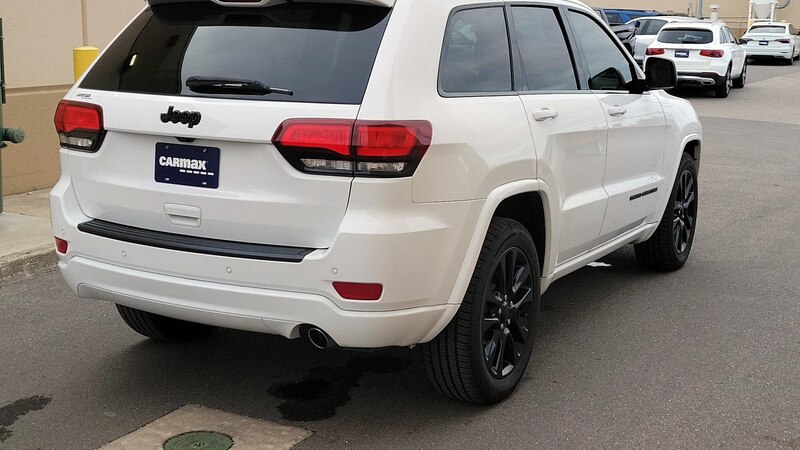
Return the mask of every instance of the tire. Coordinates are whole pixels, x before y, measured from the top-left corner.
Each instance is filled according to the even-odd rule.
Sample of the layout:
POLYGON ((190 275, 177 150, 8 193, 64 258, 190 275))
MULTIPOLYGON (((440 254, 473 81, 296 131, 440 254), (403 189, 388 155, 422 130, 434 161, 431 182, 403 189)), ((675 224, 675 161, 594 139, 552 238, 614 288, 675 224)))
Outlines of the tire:
POLYGON ((794 50, 793 48, 790 58, 786 59, 785 62, 786 65, 793 65, 795 60, 794 54, 794 50))
POLYGON ((715 88, 715 96, 718 98, 727 98, 730 92, 732 83, 731 74, 731 68, 729 67, 724 79, 723 82, 718 84, 715 88))
POLYGON ((746 61, 741 72, 740 76, 733 81, 733 87, 739 89, 744 88, 744 87, 746 83, 747 71, 747 64, 746 61))
POLYGON ((199 324, 166 317, 116 304, 119 313, 126 324, 132 329, 143 336, 156 340, 174 342, 186 342, 196 340, 207 336, 214 328, 207 325, 199 324))
POLYGON ((461 306, 453 320, 434 340, 422 346, 422 356, 426 373, 433 387, 442 394, 457 400, 485 405, 499 402, 512 393, 518 385, 527 367, 532 353, 535 327, 540 313, 540 273, 537 252, 533 241, 527 229, 517 221, 504 218, 494 218, 491 224, 476 267, 461 306), (515 267, 513 271, 502 271, 509 266, 515 267))
POLYGON ((690 155, 684 153, 681 162, 676 179, 668 204, 661 221, 654 235, 648 240, 634 246, 636 257, 641 266, 647 269, 662 271, 674 271, 683 267, 687 260, 691 251, 697 227, 697 211, 699 199, 697 177, 697 169, 694 161, 690 155))

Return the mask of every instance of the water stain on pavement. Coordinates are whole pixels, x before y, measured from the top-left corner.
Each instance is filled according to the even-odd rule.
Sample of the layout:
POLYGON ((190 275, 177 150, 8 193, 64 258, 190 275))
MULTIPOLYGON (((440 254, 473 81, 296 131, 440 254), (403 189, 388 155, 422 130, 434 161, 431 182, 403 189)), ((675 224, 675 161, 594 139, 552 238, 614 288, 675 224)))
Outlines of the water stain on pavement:
POLYGON ((268 389, 268 394, 285 401, 277 407, 284 419, 291 421, 317 421, 327 419, 334 416, 338 408, 346 404, 351 400, 350 393, 351 389, 358 387, 361 376, 367 373, 380 374, 390 374, 401 373, 409 367, 410 362, 404 359, 388 356, 376 356, 351 359, 345 367, 323 367, 312 369, 308 376, 299 382, 277 383, 268 389))
POLYGON ((17 420, 31 412, 41 410, 51 402, 52 398, 41 396, 31 396, 33 397, 23 398, 0 408, 0 443, 8 439, 12 434, 10 428, 17 420))

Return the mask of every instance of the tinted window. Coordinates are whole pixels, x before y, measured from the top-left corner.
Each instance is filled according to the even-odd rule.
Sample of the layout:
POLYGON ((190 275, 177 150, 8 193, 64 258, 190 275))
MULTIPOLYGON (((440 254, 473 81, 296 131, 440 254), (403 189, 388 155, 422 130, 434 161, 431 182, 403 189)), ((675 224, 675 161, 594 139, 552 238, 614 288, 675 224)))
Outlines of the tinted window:
POLYGON ((623 23, 623 20, 619 14, 615 13, 607 13, 608 20, 610 24, 619 24, 623 23))
POLYGON ((758 33, 781 34, 787 34, 786 27, 782 26, 755 26, 750 29, 750 32, 758 33))
POLYGON ((362 101, 388 18, 389 9, 368 6, 291 3, 265 8, 224 8, 209 2, 189 4, 172 4, 156 6, 142 14, 112 45, 87 76, 81 88, 152 94, 235 98, 288 102, 308 102, 358 104, 362 101), (291 89, 295 96, 278 95, 246 96, 236 94, 194 93, 186 85, 186 80, 193 76, 255 80, 270 86, 291 89))
POLYGON ((449 25, 443 52, 440 74, 440 85, 443 92, 458 93, 504 92, 512 90, 510 51, 504 12, 501 7, 492 7, 458 11, 452 18, 449 25))
POLYGON ((713 42, 714 40, 713 32, 709 30, 695 29, 685 28, 687 29, 670 29, 662 30, 657 39, 659 42, 677 44, 708 44, 713 42))
POLYGON ((658 34, 661 29, 667 22, 663 20, 658 20, 652 19, 654 20, 649 20, 647 26, 641 34, 654 36, 658 34))
POLYGON ((573 24, 573 28, 577 30, 576 37, 578 45, 582 48, 590 73, 589 82, 590 89, 605 90, 623 90, 627 84, 633 80, 633 75, 629 61, 612 39, 596 21, 581 13, 570 11, 570 19, 573 24))
POLYGON ((529 90, 577 90, 577 82, 570 52, 566 43, 562 27, 554 10, 549 8, 531 7, 513 7, 515 29, 522 59, 523 67, 527 80, 529 90))

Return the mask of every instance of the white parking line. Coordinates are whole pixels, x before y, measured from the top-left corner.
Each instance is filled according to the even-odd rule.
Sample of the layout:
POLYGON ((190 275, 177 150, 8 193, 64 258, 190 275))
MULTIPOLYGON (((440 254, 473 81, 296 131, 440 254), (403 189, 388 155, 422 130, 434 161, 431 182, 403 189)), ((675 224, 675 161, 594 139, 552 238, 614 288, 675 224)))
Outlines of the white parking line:
POLYGON ((271 450, 290 449, 310 436, 312 432, 299 428, 285 426, 270 422, 240 416, 195 405, 188 405, 176 410, 132 433, 103 446, 100 450, 162 450, 164 442, 175 436, 192 431, 211 431, 225 434, 233 438, 234 443, 233 450, 271 450))

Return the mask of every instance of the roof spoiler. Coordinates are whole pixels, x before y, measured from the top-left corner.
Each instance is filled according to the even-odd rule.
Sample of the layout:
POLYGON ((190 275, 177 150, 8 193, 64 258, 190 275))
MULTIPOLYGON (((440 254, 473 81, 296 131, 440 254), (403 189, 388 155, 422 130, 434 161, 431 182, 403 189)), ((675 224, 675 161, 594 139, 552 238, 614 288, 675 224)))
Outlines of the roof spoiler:
MULTIPOLYGON (((276 5, 289 2, 286 0, 209 0, 215 3, 223 6, 232 7, 260 7, 276 5)), ((311 2, 324 3, 344 3, 370 5, 386 7, 393 7, 397 0, 310 0, 311 2)), ((179 3, 190 3, 204 0, 147 0, 150 5, 155 5, 179 3)))

